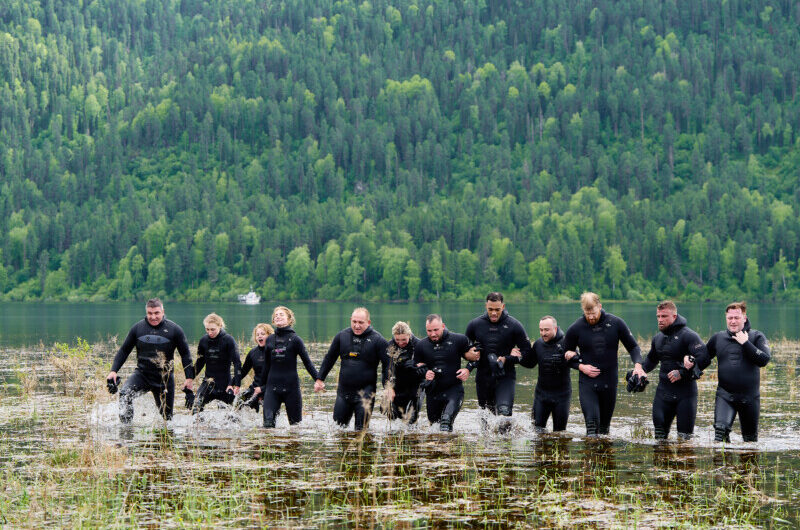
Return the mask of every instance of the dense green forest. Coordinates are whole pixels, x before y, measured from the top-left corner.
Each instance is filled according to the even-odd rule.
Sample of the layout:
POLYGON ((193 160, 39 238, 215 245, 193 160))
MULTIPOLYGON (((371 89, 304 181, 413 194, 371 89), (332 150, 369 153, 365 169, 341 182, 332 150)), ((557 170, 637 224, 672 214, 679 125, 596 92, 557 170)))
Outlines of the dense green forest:
POLYGON ((790 0, 544 0, 261 0, 3 0, 0 5, 0 296, 4 300, 140 299, 154 294, 177 300, 226 300, 251 287, 271 299, 473 299, 500 288, 516 299, 572 298, 587 288, 616 299, 707 298, 795 299, 800 293, 800 95, 800 3, 790 0))

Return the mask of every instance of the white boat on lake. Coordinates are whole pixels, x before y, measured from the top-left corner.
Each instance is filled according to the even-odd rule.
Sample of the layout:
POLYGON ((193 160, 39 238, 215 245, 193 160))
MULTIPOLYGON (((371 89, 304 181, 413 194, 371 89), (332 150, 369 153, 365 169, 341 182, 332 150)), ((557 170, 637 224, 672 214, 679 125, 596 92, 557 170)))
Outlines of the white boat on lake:
POLYGON ((253 291, 251 291, 246 294, 242 294, 238 295, 238 300, 242 303, 248 305, 256 305, 260 303, 260 296, 253 291))

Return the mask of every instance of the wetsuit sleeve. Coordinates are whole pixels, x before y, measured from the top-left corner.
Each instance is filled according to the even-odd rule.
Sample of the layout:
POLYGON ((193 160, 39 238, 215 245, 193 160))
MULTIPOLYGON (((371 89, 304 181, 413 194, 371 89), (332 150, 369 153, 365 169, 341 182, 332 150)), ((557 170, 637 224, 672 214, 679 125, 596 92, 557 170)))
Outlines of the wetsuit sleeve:
POLYGON ((377 351, 382 368, 382 384, 385 388, 389 377, 389 369, 391 362, 387 352, 388 345, 388 341, 382 339, 377 346, 377 351))
POLYGON ((248 353, 243 364, 242 363, 241 376, 240 381, 245 378, 251 369, 253 369, 252 358, 249 352, 248 353))
POLYGON ((266 386, 270 369, 271 359, 271 349, 268 345, 265 349, 264 361, 264 365, 262 369, 262 373, 261 378, 262 385, 261 387, 262 393, 266 390, 266 386))
POLYGON ((464 335, 466 335, 470 342, 473 343, 476 341, 475 326, 475 325, 472 320, 468 324, 466 329, 464 335))
POLYGON ((528 350, 527 352, 523 352, 522 358, 519 362, 520 365, 527 368, 534 368, 538 363, 538 357, 536 351, 536 342, 528 350))
POLYGON ((753 332, 747 341, 743 346, 743 350, 746 357, 757 366, 762 367, 766 366, 772 356, 765 336, 760 332, 753 332))
POLYGON ((579 354, 575 356, 567 363, 570 368, 578 370, 581 360, 580 352, 577 352, 579 331, 577 329, 576 324, 572 324, 566 331, 563 342, 563 348, 565 352, 570 351, 575 351, 579 354))
POLYGON ((334 338, 330 346, 321 363, 317 378, 324 381, 335 363, 339 354, 340 342, 339 333, 334 338))
MULTIPOLYGON (((523 326, 520 324, 516 326, 515 335, 515 340, 514 345, 520 350, 523 359, 531 350, 531 343, 523 326)), ((513 356, 507 355, 505 363, 509 366, 520 363, 520 359, 513 356)))
POLYGON ((177 349, 180 356, 184 371, 185 379, 193 379, 195 376, 195 372, 190 350, 186 336, 182 329, 178 328, 176 335, 177 349))
POLYGON ((120 347, 115 355, 111 368, 111 371, 115 372, 119 371, 133 349, 137 339, 136 334, 136 326, 133 326, 127 335, 123 343, 120 347))
POLYGON ((242 368, 240 356, 237 343, 231 336, 231 343, 232 351, 231 353, 234 373, 233 376, 233 386, 237 387, 241 386, 242 372, 242 368))
POLYGON ((658 364, 660 360, 659 356, 656 350, 655 343, 655 337, 651 342, 650 350, 642 363, 642 367, 644 371, 648 373, 654 369, 658 364))
POLYGON ((427 362, 425 356, 424 351, 422 347, 423 342, 421 341, 414 347, 413 359, 413 363, 418 373, 419 374, 424 376, 425 372, 428 370, 427 366, 427 362), (420 363, 423 365, 418 367, 415 366, 420 363))
POLYGON ((194 368, 194 373, 198 376, 205 366, 206 360, 206 349, 205 342, 202 338, 198 344, 197 353, 197 359, 194 368))
POLYGON ((702 370, 706 369, 710 365, 711 361, 716 355, 716 334, 711 336, 709 340, 706 344, 705 350, 702 352, 700 357, 696 357, 696 363, 698 367, 702 370))
POLYGON ((311 360, 303 341, 299 337, 295 337, 299 344, 299 355, 304 366, 307 371, 312 378, 316 381, 319 377, 318 371, 311 360))
POLYGON ((635 363, 642 363, 641 350, 632 333, 625 322, 620 319, 618 321, 620 328, 619 332, 620 340, 628 351, 631 359, 635 363))

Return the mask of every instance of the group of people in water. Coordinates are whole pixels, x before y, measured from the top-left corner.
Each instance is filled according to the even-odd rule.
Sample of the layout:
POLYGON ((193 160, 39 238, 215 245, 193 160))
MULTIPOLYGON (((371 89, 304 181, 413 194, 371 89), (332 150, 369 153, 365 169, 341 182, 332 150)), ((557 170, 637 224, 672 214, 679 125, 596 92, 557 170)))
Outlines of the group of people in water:
POLYGON ((618 348, 622 342, 634 365, 625 378, 629 392, 643 391, 648 382, 648 373, 660 366, 652 410, 655 438, 666 439, 676 418, 679 439, 691 439, 695 425, 698 391, 696 382, 716 356, 719 367, 714 415, 715 440, 728 442, 735 416, 739 415, 743 440, 751 442, 758 438, 760 371, 770 360, 770 350, 764 334, 750 328, 745 302, 730 303, 725 310, 726 327, 704 343, 671 301, 659 302, 656 311, 658 330, 645 357, 624 320, 604 310, 596 293, 586 292, 581 297, 582 315, 563 332, 553 316, 543 316, 539 322, 539 338, 531 343, 522 324, 507 313, 502 293, 488 293, 484 313, 468 323, 464 335, 450 331, 438 313, 425 317, 426 338, 415 337, 408 322, 396 322, 388 341, 371 326, 370 312, 361 306, 352 312, 349 326, 335 335, 318 369, 313 365, 302 339, 294 332, 295 316, 289 308, 280 305, 272 311, 272 324, 259 323, 253 331, 253 346, 242 365, 235 340, 225 332, 224 320, 213 312, 204 319, 205 335, 200 339, 194 364, 183 329, 164 317, 163 304, 157 297, 146 302, 146 317, 133 326, 115 356, 106 381, 111 392, 115 392, 121 380, 117 374, 135 347, 138 365, 119 390, 120 421, 128 424, 133 418, 133 398, 150 390, 164 419, 172 418, 175 393, 173 367, 175 349, 181 357, 185 378, 186 406, 196 413, 214 399, 235 407, 262 408, 264 428, 273 428, 282 403, 290 425, 302 421, 302 396, 297 367, 298 357, 313 380, 315 392, 321 392, 334 365, 340 361, 337 391, 333 412, 333 421, 346 428, 353 419, 356 431, 366 429, 376 400, 379 366, 385 402, 380 408, 389 418, 415 424, 424 404, 428 421, 446 432, 451 431, 464 399, 464 383, 474 371, 478 406, 501 418, 499 428, 508 429, 515 399, 516 365, 539 370, 534 394, 533 421, 536 431, 544 431, 551 416, 554 431, 566 430, 572 393, 571 370, 578 370, 578 393, 587 436, 608 435, 617 397, 619 378, 618 348), (248 389, 241 389, 241 381, 252 369, 254 378, 248 389), (193 381, 205 367, 204 378, 195 394, 193 381))

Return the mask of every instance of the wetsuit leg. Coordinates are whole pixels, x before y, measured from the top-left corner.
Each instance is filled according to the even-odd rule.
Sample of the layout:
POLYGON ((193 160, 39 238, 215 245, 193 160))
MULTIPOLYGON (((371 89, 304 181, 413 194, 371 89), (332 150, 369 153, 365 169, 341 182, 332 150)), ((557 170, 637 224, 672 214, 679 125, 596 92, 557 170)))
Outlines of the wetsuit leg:
POLYGON ((676 415, 678 400, 674 393, 659 387, 656 392, 653 400, 652 411, 652 416, 655 434, 655 439, 660 440, 667 439, 673 421, 676 415))
POLYGON ((553 402, 552 406, 553 426, 553 432, 565 430, 568 422, 571 397, 571 392, 560 396, 552 395, 553 402))
POLYGON ((736 409, 732 401, 732 397, 725 391, 718 387, 716 395, 714 417, 715 441, 724 442, 730 442, 729 436, 736 414, 736 409))
POLYGON ((515 393, 515 377, 510 376, 506 376, 498 380, 494 390, 495 394, 496 413, 501 416, 511 416, 513 408, 515 393))
POLYGON ((579 380, 579 399, 582 412, 584 416, 587 436, 598 436, 600 427, 600 399, 596 390, 595 385, 588 381, 579 380))
POLYGON ((302 397, 300 389, 298 385, 293 386, 295 387, 289 389, 286 395, 285 404, 286 411, 290 426, 296 424, 302 421, 302 397))
POLYGON ((598 393, 600 400, 600 417, 599 434, 608 435, 610 428, 610 424, 613 414, 615 408, 617 392, 616 384, 603 384, 598 393))
POLYGON ((482 376, 476 376, 476 391, 479 407, 483 409, 488 409, 492 414, 496 414, 495 387, 496 386, 493 378, 482 376))
POLYGON ((416 393, 412 394, 407 394, 397 394, 392 403, 392 419, 401 419, 410 424, 414 424, 417 418, 416 401, 416 393))
POLYGON ((677 407, 677 425, 678 437, 682 439, 689 439, 692 437, 695 425, 697 405, 697 391, 696 386, 693 390, 680 397, 677 407))
POLYGON ((151 385, 151 389, 155 402, 157 408, 165 420, 171 420, 173 415, 174 395, 174 375, 170 374, 166 382, 166 385, 157 387, 151 385))
POLYGON ((137 370, 131 376, 127 378, 120 390, 118 404, 120 421, 125 424, 130 423, 134 415, 133 404, 134 399, 146 391, 150 390, 150 386, 144 375, 137 370))
MULTIPOLYGON (((353 406, 351 404, 352 400, 348 400, 348 394, 341 391, 337 391, 337 395, 334 406, 333 418, 336 423, 343 427, 347 427, 354 412, 353 406)), ((266 400, 265 405, 266 407, 266 400)))
POLYGON ((446 403, 442 392, 436 392, 429 389, 426 393, 426 410, 428 419, 431 424, 438 422, 440 419, 446 403))
POLYGON ((533 408, 533 414, 534 426, 536 430, 543 431, 546 427, 547 422, 550 414, 554 411, 550 400, 544 391, 537 389, 535 392, 533 408))
POLYGON ((263 412, 263 426, 266 428, 275 428, 276 420, 282 400, 281 396, 278 393, 274 387, 266 387, 264 391, 263 412))
POLYGON ((213 380, 204 379, 200 385, 196 394, 194 405, 192 409, 192 414, 195 414, 204 410, 204 405, 213 399, 211 396, 213 388, 213 380))
POLYGON ((464 396, 464 390, 462 385, 454 385, 441 394, 444 405, 440 419, 440 431, 451 432, 453 429, 453 423, 462 405, 464 396))
POLYGON ((374 406, 375 396, 375 391, 374 387, 367 387, 359 392, 353 403, 354 417, 355 418, 354 425, 355 430, 359 431, 365 429, 368 425, 371 414, 374 406))
POLYGON ((746 442, 755 442, 758 438, 758 427, 760 408, 760 395, 753 397, 743 397, 739 403, 739 416, 743 439, 746 442))

